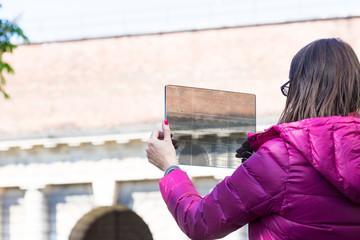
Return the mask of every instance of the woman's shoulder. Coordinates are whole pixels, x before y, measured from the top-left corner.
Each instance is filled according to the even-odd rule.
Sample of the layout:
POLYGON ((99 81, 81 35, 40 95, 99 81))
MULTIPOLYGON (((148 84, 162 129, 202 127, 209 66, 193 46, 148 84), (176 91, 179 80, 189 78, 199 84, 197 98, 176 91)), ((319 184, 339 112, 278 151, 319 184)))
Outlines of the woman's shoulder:
POLYGON ((257 133, 248 133, 248 139, 250 144, 254 151, 256 151, 264 144, 275 139, 282 139, 290 143, 294 136, 296 136, 297 140, 304 141, 308 138, 308 132, 318 132, 329 131, 334 129, 334 125, 337 128, 341 128, 349 126, 353 128, 360 125, 360 118, 357 116, 360 114, 354 114, 346 117, 338 116, 311 118, 293 122, 287 123, 281 123, 270 127, 263 132, 257 133))

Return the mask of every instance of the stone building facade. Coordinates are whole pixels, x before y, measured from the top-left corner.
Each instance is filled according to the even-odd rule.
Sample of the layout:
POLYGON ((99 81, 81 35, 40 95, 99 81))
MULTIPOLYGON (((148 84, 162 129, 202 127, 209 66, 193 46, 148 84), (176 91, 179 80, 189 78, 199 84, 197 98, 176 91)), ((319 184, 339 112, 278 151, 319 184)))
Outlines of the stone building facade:
MULTIPOLYGON (((1 206, 1 239, 28 239, 27 236, 37 240, 134 239, 170 239, 187 239, 180 231, 172 217, 167 211, 158 189, 158 180, 162 174, 147 163, 144 151, 148 135, 143 133, 132 134, 104 135, 43 139, 18 140, 2 142, 0 156, 2 160, 0 168, 1 206)), ((203 195, 209 192, 213 185, 226 175, 226 170, 205 171, 196 168, 191 170, 195 183, 203 195)), ((246 228, 229 239, 238 239, 240 235, 245 235, 246 228)))
MULTIPOLYGON (((9 240, 29 239, 44 240, 143 239, 188 239, 178 228, 175 222, 167 211, 158 189, 158 181, 163 174, 147 162, 144 149, 151 130, 159 128, 164 115, 164 85, 169 84, 183 85, 252 93, 256 94, 257 110, 257 132, 277 122, 285 101, 280 92, 280 86, 287 81, 289 64, 293 55, 303 46, 316 39, 326 37, 339 37, 348 42, 359 54, 360 48, 360 18, 327 20, 173 33, 27 45, 21 46, 12 54, 5 57, 15 70, 15 74, 7 76, 7 90, 11 96, 11 100, 2 100, 0 106, 0 239, 9 240)), ((183 166, 193 180, 202 195, 207 194, 225 176, 234 170, 183 166)), ((225 239, 246 239, 246 227, 230 235, 225 239)))

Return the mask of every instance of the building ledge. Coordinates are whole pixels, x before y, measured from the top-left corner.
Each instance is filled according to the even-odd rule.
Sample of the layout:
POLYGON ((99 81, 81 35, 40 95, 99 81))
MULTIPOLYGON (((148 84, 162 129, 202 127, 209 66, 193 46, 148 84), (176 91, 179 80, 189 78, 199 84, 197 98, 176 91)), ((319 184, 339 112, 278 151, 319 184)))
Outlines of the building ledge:
POLYGON ((19 148, 23 150, 29 150, 37 146, 45 148, 54 148, 60 145, 66 145, 70 147, 74 147, 79 146, 82 144, 87 143, 94 145, 103 145, 107 142, 115 142, 119 144, 125 144, 131 141, 136 141, 147 142, 150 136, 150 132, 144 132, 142 133, 135 133, 115 134, 99 135, 85 136, 67 137, 37 138, 29 139, 7 140, 0 141, 0 151, 7 151, 11 148, 19 148))

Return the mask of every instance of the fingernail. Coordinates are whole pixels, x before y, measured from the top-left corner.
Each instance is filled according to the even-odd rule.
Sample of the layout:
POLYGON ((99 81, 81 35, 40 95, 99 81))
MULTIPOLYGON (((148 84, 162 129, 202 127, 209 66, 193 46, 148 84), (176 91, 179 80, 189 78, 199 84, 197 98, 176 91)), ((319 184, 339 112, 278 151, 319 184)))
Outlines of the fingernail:
POLYGON ((164 121, 165 125, 168 125, 168 120, 166 120, 164 121))

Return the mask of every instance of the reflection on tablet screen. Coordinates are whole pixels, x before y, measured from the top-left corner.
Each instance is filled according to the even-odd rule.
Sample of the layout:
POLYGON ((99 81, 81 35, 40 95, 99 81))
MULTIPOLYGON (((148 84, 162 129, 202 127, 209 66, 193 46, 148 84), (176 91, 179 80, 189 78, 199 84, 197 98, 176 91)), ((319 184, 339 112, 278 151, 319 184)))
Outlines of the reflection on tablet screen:
POLYGON ((178 143, 177 153, 180 164, 219 167, 237 168, 241 163, 241 159, 235 158, 236 151, 247 138, 247 132, 256 132, 255 95, 250 94, 217 90, 205 89, 181 86, 167 85, 165 88, 165 117, 168 121, 174 138, 178 143))

